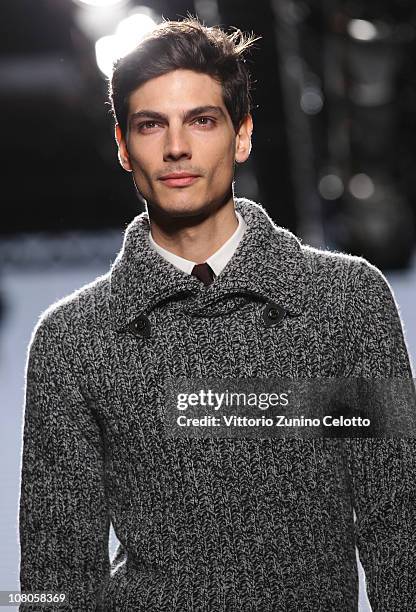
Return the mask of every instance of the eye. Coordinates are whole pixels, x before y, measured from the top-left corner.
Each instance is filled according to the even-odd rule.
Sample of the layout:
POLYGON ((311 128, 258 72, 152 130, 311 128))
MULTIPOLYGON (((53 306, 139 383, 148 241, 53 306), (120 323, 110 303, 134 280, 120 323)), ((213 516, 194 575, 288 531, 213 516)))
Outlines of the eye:
POLYGON ((215 124, 215 120, 211 118, 201 116, 203 117, 198 117, 195 121, 195 122, 200 121, 206 121, 209 123, 202 123, 199 125, 205 126, 212 125, 210 124, 215 124))
MULTIPOLYGON (((138 129, 141 131, 145 128, 152 129, 152 127, 158 125, 156 121, 152 120, 148 120, 150 121, 143 122, 138 125, 138 129)), ((146 131, 145 129, 144 131, 146 131)))

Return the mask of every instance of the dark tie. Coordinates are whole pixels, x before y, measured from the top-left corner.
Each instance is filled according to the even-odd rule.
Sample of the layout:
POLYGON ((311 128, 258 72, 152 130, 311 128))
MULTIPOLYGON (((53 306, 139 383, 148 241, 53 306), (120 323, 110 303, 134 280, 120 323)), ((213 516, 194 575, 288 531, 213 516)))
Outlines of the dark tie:
POLYGON ((204 283, 205 286, 209 285, 213 282, 214 278, 214 274, 212 268, 205 262, 200 264, 196 264, 192 270, 191 274, 195 276, 204 283))

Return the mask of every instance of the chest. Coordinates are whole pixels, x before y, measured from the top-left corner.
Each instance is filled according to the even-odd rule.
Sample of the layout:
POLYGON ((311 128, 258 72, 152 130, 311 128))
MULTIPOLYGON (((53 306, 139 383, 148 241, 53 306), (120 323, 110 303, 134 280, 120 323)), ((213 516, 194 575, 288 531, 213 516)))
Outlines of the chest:
MULTIPOLYGON (((98 403, 109 418, 117 411, 122 415, 133 414, 145 424, 156 411, 163 411, 169 381, 185 378, 316 378, 333 376, 337 366, 339 347, 328 330, 326 323, 306 309, 303 313, 292 317, 288 312, 274 323, 267 303, 259 300, 237 301, 229 301, 226 308, 222 303, 220 312, 213 307, 198 316, 189 314, 183 305, 165 305, 153 310, 149 315, 150 335, 146 337, 129 332, 103 337, 101 351, 103 358, 96 379, 100 381, 97 391, 98 403)), ((124 429, 128 429, 128 418, 124 429)))

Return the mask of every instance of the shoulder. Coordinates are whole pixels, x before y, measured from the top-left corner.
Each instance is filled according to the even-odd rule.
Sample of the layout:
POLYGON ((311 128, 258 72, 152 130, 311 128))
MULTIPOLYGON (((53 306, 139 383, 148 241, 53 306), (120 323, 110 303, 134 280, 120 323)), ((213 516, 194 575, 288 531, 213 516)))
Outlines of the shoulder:
POLYGON ((390 286, 382 271, 363 257, 337 251, 321 249, 302 244, 301 248, 307 263, 312 282, 321 280, 324 285, 341 285, 346 294, 351 297, 359 293, 363 296, 373 297, 382 296, 386 297, 392 294, 390 286))
POLYGON ((310 298, 321 319, 325 321, 325 329, 332 329, 334 338, 341 338, 340 350, 344 360, 343 372, 349 375, 382 376, 404 375, 406 377, 411 376, 411 369, 400 310, 391 287, 382 272, 365 258, 342 253, 321 250, 310 247, 301 247, 309 263, 310 285, 310 298))
POLYGON ((400 310, 391 287, 381 270, 363 257, 340 252, 320 249, 302 245, 302 251, 306 260, 308 296, 311 304, 320 311, 325 319, 335 319, 338 325, 348 326, 348 321, 352 321, 357 329, 370 330, 383 327, 399 333, 399 324, 401 320, 400 310))
POLYGON ((34 345, 48 338, 50 342, 58 342, 67 347, 72 341, 75 345, 84 335, 93 333, 95 328, 99 325, 101 320, 107 316, 108 310, 109 272, 107 272, 52 303, 40 313, 31 334, 30 345, 34 345))
POLYGON ((304 256, 312 270, 317 274, 321 273, 336 272, 343 272, 354 275, 363 266, 371 266, 367 260, 362 257, 349 254, 344 252, 333 250, 313 247, 309 245, 301 244, 301 249, 304 256))

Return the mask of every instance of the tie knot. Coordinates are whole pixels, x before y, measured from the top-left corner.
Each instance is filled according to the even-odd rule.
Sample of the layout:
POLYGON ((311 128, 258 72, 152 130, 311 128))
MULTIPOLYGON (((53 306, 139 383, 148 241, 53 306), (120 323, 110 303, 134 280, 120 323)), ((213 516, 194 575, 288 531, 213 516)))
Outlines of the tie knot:
POLYGON ((204 285, 209 285, 213 282, 214 278, 214 274, 212 268, 205 262, 200 264, 196 264, 192 270, 191 274, 196 277, 204 283, 204 285))

